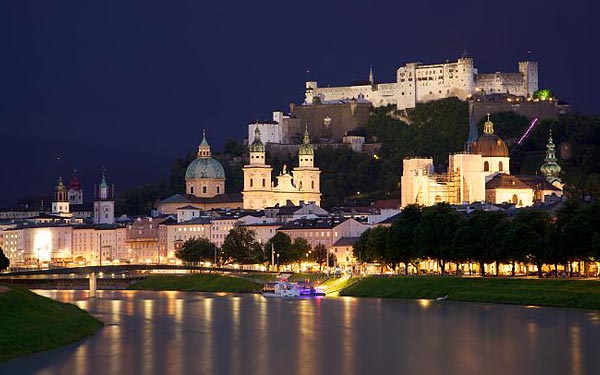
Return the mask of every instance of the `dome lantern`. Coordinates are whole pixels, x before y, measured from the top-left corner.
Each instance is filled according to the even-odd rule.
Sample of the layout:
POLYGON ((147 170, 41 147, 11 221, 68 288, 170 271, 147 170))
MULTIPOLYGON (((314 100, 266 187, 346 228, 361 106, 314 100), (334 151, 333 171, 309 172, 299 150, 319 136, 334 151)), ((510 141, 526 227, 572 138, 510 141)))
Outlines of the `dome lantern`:
POLYGON ((509 152, 506 143, 498 136, 494 132, 493 124, 488 115, 488 118, 484 125, 484 132, 476 141, 471 144, 471 153, 479 154, 485 157, 509 157, 509 152))
POLYGON ((212 158, 210 146, 206 139, 206 134, 203 130, 203 138, 198 151, 197 158, 188 165, 185 176, 186 181, 200 179, 225 179, 225 174, 224 169, 220 162, 212 158))

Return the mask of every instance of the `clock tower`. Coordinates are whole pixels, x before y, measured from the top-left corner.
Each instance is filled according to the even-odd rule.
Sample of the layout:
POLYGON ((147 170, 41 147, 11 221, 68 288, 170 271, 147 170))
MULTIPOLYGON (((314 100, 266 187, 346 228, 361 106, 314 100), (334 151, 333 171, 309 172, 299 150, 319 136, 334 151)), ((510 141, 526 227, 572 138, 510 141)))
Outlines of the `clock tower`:
POLYGON ((106 181, 104 169, 103 171, 101 184, 95 189, 94 210, 94 224, 114 224, 114 186, 109 186, 106 181))

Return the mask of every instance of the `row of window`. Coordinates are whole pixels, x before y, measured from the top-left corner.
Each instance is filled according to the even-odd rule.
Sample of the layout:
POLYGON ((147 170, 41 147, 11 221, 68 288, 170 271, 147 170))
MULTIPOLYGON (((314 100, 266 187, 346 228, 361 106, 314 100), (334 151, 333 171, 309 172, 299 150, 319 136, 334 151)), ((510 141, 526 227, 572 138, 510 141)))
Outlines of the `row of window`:
MULTIPOLYGON (((208 187, 206 186, 202 186, 202 190, 201 188, 202 194, 207 194, 208 192, 208 187)), ((216 186, 216 193, 219 194, 221 193, 220 186, 216 186)), ((190 194, 194 194, 194 186, 190 186, 190 194)))

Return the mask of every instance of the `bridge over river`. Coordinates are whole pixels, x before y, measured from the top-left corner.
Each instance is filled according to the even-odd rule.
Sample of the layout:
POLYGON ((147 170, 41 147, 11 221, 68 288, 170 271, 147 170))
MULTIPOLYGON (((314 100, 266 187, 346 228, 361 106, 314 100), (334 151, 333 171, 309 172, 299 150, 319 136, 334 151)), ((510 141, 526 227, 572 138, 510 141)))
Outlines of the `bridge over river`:
POLYGON ((241 275, 264 274, 272 274, 276 272, 252 270, 224 267, 209 267, 192 265, 127 264, 123 265, 106 265, 60 268, 17 270, 0 274, 0 283, 19 285, 30 288, 43 289, 89 289, 91 298, 95 296, 97 289, 122 289, 141 279, 147 278, 153 273, 168 273, 187 272, 231 274, 241 275))

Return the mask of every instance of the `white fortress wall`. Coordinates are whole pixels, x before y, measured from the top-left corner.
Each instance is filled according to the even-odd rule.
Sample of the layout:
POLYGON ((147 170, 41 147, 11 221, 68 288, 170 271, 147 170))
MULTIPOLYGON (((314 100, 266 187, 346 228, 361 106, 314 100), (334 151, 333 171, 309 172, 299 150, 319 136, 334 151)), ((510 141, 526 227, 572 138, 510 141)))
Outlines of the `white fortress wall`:
POLYGON ((538 66, 536 62, 519 62, 517 73, 506 73, 478 74, 478 70, 474 67, 473 58, 465 57, 452 62, 425 65, 415 62, 406 64, 398 68, 396 72, 396 82, 379 84, 336 87, 318 87, 317 82, 311 81, 306 83, 306 93, 305 104, 309 105, 313 103, 313 97, 319 96, 322 102, 363 97, 377 107, 395 103, 399 109, 416 107, 416 103, 441 99, 454 96, 464 100, 474 93, 480 91, 487 93, 510 93, 515 95, 530 96, 538 89, 538 66))

